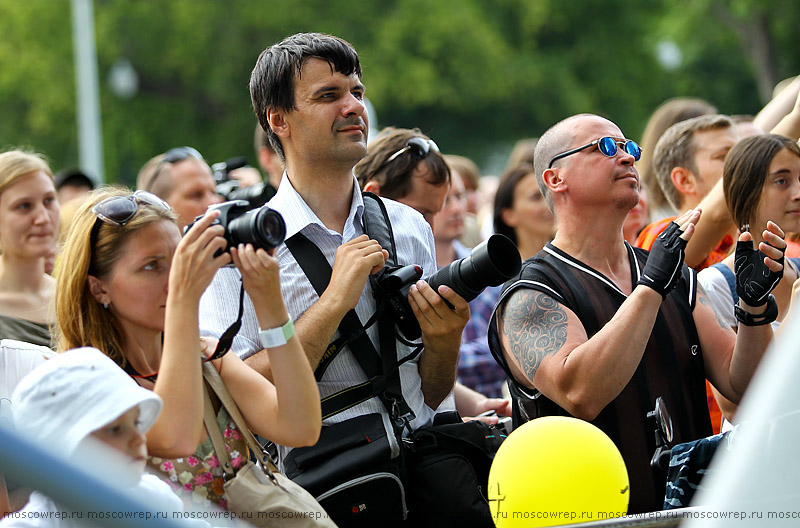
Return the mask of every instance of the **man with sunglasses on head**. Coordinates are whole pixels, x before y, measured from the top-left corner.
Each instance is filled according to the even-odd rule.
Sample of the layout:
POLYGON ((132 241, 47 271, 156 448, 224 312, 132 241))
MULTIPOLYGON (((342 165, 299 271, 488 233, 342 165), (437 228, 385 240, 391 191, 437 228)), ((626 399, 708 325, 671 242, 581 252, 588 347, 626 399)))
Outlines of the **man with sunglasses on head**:
POLYGON ((640 182, 634 163, 640 156, 639 146, 627 139, 613 122, 595 115, 582 114, 565 119, 543 134, 535 149, 535 169, 540 189, 557 220, 558 230, 554 240, 524 264, 519 276, 506 285, 490 322, 489 339, 494 356, 510 374, 514 425, 544 415, 569 415, 592 422, 609 435, 623 454, 631 483, 629 513, 659 510, 664 506, 665 482, 649 466, 655 447, 654 429, 646 417, 660 395, 673 419, 675 445, 712 434, 706 405, 704 381, 707 376, 724 395, 739 400, 773 334, 764 322, 773 317, 770 285, 760 283, 759 276, 780 274, 785 243, 778 228, 764 235, 771 245, 763 244, 754 253, 749 232, 742 235, 741 255, 749 263, 738 275, 741 283, 762 293, 740 303, 741 326, 738 335, 725 325, 720 325, 703 289, 696 284, 696 273, 683 264, 683 250, 693 233, 701 211, 690 210, 678 217, 655 242, 650 253, 626 244, 621 229, 628 211, 638 203, 640 182))
POLYGON ((181 230, 198 216, 205 214, 208 207, 222 201, 215 189, 215 182, 210 167, 196 149, 184 146, 174 148, 149 160, 141 169, 137 178, 137 189, 150 192, 166 201, 178 215, 178 225, 181 230))
MULTIPOLYGON (((450 167, 435 142, 418 130, 387 127, 370 143, 367 155, 355 166, 354 171, 362 190, 408 205, 420 212, 433 229, 436 248, 437 268, 448 264, 457 258, 467 257, 471 252, 455 239, 463 232, 463 207, 453 214, 448 210, 449 221, 440 218, 441 223, 462 225, 445 229, 442 225, 437 233, 434 220, 443 213, 449 196, 464 195, 464 185, 460 178, 450 167), (455 228, 457 235, 446 240, 439 240, 446 230, 451 233, 455 228), (453 252, 455 247, 459 247, 458 254, 453 252)), ((491 397, 457 382, 454 387, 454 399, 456 408, 465 420, 492 411, 496 414, 507 415, 509 401, 500 398, 500 388, 494 361, 489 358, 495 370, 495 382, 491 397)), ((485 308, 483 293, 481 299, 470 302, 471 317, 466 326, 464 338, 470 341, 460 348, 461 359, 467 353, 472 357, 482 352, 489 357, 486 341, 486 320, 495 300, 485 313, 478 314, 472 310, 475 305, 485 308)), ((480 420, 493 424, 498 422, 498 416, 483 416, 480 420)), ((450 199, 453 203, 457 202, 463 204, 462 200, 450 199)))
MULTIPOLYGON (((325 367, 321 374, 318 369, 318 385, 322 398, 340 394, 368 381, 349 344, 332 356, 326 354, 341 322, 352 308, 363 326, 368 322, 378 308, 368 277, 383 268, 389 253, 363 232, 364 199, 352 169, 367 153, 368 122, 358 55, 349 43, 336 37, 316 33, 292 35, 262 52, 251 75, 250 90, 255 113, 286 168, 276 195, 267 205, 284 215, 287 241, 300 234, 320 250, 332 269, 329 284, 319 296, 287 244, 279 245, 275 253, 279 261, 284 298, 312 368, 325 367)), ((423 353, 398 367, 402 395, 410 412, 398 417, 412 429, 431 424, 435 410, 453 388, 461 333, 469 316, 469 305, 449 288, 440 286, 438 294, 423 279, 411 285, 408 299, 422 330, 423 353)), ((432 231, 423 216, 409 207, 390 200, 383 200, 394 235, 398 265, 420 265, 424 277, 436 271, 432 231)), ((201 301, 201 325, 205 333, 218 336, 237 317, 239 281, 237 270, 222 269, 201 301)), ((269 360, 250 302, 246 299, 242 326, 231 348, 264 376, 272 376, 269 360)), ((385 402, 374 396, 325 419, 324 427, 367 415, 378 414, 393 450, 400 450, 385 402)), ((383 354, 384 333, 379 341, 376 325, 370 325, 365 334, 379 352, 383 354)), ((397 359, 406 357, 413 349, 392 336, 397 359)), ((396 158, 413 158, 422 154, 407 144, 396 152, 396 158)), ((283 463, 290 450, 279 445, 278 452, 283 463)))
POLYGON ((450 172, 436 144, 417 129, 402 129, 387 127, 371 142, 367 154, 354 168, 354 172, 360 186, 364 190, 405 204, 420 212, 431 227, 434 215, 442 209, 450 182, 450 172))

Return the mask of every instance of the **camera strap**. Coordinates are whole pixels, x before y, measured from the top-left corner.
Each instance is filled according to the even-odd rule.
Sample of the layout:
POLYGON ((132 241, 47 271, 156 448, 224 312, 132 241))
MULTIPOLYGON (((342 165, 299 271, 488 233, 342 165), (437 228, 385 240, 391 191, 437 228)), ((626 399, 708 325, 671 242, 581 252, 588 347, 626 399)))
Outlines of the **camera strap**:
MULTIPOLYGON (((397 426, 413 418, 413 414, 403 398, 399 375, 399 366, 411 358, 407 357, 398 363, 396 357, 396 344, 394 330, 394 323, 389 312, 379 308, 377 318, 381 352, 376 350, 355 310, 348 311, 338 326, 341 336, 347 336, 344 342, 338 339, 328 347, 314 374, 319 379, 335 357, 345 345, 349 345, 355 359, 368 378, 367 382, 348 388, 322 399, 322 416, 326 418, 377 396, 382 402, 397 426)), ((285 241, 286 245, 320 297, 330 282, 332 270, 319 248, 299 232, 285 241)), ((373 324, 376 319, 373 315, 370 320, 373 324)))
POLYGON ((379 196, 373 193, 364 191, 362 195, 364 206, 364 211, 362 217, 364 232, 372 239, 377 241, 383 249, 387 250, 389 257, 386 262, 386 267, 395 267, 398 265, 397 260, 397 251, 393 233, 386 208, 379 196))
POLYGON ((221 358, 231 349, 234 338, 241 328, 243 313, 243 309, 244 289, 243 284, 240 284, 239 307, 237 319, 228 327, 220 337, 214 352, 207 360, 215 360, 221 358))

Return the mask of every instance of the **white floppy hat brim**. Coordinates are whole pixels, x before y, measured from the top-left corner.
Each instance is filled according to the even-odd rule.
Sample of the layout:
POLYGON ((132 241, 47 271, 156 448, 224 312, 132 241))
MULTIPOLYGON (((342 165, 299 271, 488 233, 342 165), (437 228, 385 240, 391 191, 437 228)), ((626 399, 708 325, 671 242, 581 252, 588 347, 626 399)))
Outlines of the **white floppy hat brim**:
POLYGON ((132 408, 138 406, 140 410, 139 428, 143 433, 150 429, 161 411, 162 401, 157 394, 140 386, 109 358, 97 349, 87 347, 68 351, 40 365, 21 381, 12 395, 13 415, 16 428, 30 438, 55 447, 63 454, 71 454, 80 442, 95 431, 112 422, 132 408))

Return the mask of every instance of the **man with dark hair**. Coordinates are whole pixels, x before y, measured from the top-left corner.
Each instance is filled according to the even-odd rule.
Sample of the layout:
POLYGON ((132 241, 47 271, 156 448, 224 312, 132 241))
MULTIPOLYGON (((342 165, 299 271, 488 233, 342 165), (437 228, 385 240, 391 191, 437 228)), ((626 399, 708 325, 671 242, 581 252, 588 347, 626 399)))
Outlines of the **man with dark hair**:
POLYGON ((506 284, 490 324, 490 347, 512 379, 513 417, 516 424, 544 415, 569 415, 589 421, 607 433, 621 451, 630 479, 630 513, 662 509, 666 483, 656 477, 649 464, 655 448, 653 429, 645 417, 659 395, 672 415, 675 444, 709 436, 711 429, 705 406, 704 380, 706 375, 725 396, 737 401, 742 395, 773 333, 763 322, 772 318, 771 288, 758 277, 773 277, 782 271, 783 233, 773 224, 758 249, 764 253, 753 252, 750 233, 741 234, 741 255, 749 262, 739 273, 740 284, 759 293, 739 302, 739 334, 719 323, 704 291, 697 285, 695 272, 683 264, 683 248, 692 236, 701 211, 690 210, 677 218, 656 241, 650 253, 625 244, 621 229, 628 211, 638 202, 640 181, 634 163, 642 151, 610 121, 595 115, 582 114, 561 121, 543 134, 535 150, 535 170, 542 192, 557 219, 558 230, 553 242, 524 264, 519 277, 506 284))
MULTIPOLYGON (((367 153, 368 118, 363 99, 365 90, 357 53, 348 42, 326 34, 295 34, 261 52, 250 80, 251 99, 258 119, 287 168, 277 193, 268 205, 284 215, 287 241, 300 234, 318 248, 333 269, 328 287, 319 296, 286 243, 275 250, 281 269, 282 288, 289 312, 312 368, 317 369, 324 362, 324 372, 317 377, 322 398, 344 392, 368 381, 349 343, 333 356, 325 354, 346 314, 353 308, 362 325, 368 322, 378 307, 368 277, 383 268, 389 252, 363 233, 364 201, 352 169, 367 153)), ((469 305, 449 288, 442 286, 437 293, 422 279, 411 286, 408 300, 422 330, 423 353, 398 367, 402 395, 411 412, 407 417, 411 430, 431 423, 436 409, 453 388, 461 333, 469 316, 469 305)), ((393 228, 398 265, 421 265, 425 277, 436 271, 432 231, 422 216, 411 208, 390 200, 382 200, 393 228)), ((239 273, 235 269, 222 269, 200 302, 204 333, 218 336, 238 316, 239 273)), ((246 310, 232 350, 265 376, 280 375, 270 371, 269 351, 263 340, 249 299, 245 299, 246 310)), ((392 418, 380 398, 372 397, 324 420, 325 427, 369 414, 379 416, 393 450, 399 449, 392 418)), ((380 355, 383 351, 384 334, 379 340, 376 325, 370 325, 366 333, 380 355)), ((413 349, 392 336, 398 358, 405 358, 413 349)), ((290 450, 279 445, 279 453, 283 461, 290 450)), ((411 157, 414 153, 408 148, 397 155, 411 157)))
POLYGON ((62 205, 75 198, 83 196, 93 190, 95 186, 94 182, 91 178, 78 168, 71 168, 60 171, 54 176, 55 186, 57 193, 59 203, 62 205))

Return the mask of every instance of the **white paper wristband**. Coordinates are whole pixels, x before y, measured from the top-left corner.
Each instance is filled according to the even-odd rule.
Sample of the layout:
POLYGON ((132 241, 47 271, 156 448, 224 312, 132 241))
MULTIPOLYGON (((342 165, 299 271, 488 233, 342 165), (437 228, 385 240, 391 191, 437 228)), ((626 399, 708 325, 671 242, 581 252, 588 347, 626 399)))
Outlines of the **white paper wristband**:
POLYGON ((290 316, 288 320, 283 326, 264 330, 259 329, 259 337, 260 345, 264 348, 268 348, 277 347, 286 344, 295 333, 293 321, 290 316))

